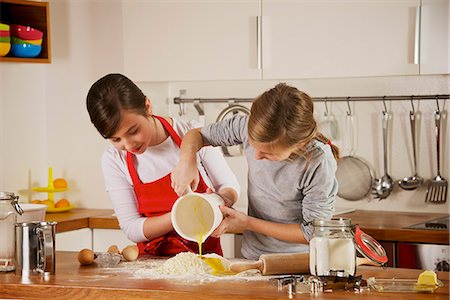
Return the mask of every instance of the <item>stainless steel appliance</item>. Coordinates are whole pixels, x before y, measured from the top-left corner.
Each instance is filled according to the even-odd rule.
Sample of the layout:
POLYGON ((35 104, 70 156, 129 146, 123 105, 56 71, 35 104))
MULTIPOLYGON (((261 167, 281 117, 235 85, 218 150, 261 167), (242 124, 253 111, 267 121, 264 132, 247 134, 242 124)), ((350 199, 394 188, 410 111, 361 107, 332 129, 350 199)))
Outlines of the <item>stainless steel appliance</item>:
POLYGON ((450 216, 446 216, 448 217, 444 217, 416 224, 407 227, 405 228, 412 229, 418 229, 439 230, 449 230, 449 226, 450 216))
POLYGON ((450 261, 450 245, 427 244, 407 243, 398 243, 397 248, 398 258, 397 263, 397 267, 402 268, 412 268, 439 271, 449 271, 450 261))
MULTIPOLYGON (((404 268, 415 268, 439 271, 449 271, 450 259, 450 246, 448 245, 429 244, 407 243, 398 243, 397 248, 398 258, 397 263, 397 267, 404 268)), ((449 226, 450 216, 447 216, 405 227, 411 229, 434 230, 440 230, 449 231, 449 226)))

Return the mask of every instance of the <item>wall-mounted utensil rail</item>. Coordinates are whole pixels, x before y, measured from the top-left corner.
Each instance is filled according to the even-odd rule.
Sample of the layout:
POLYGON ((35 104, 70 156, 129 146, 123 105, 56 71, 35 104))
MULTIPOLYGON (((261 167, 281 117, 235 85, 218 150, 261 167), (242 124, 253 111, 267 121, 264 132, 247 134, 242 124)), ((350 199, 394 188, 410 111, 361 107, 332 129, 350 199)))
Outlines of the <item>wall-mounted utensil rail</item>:
MULTIPOLYGON (((398 96, 365 96, 357 97, 359 96, 351 97, 322 97, 312 98, 314 102, 336 102, 359 101, 366 101, 370 102, 379 101, 400 101, 423 100, 443 100, 450 99, 450 94, 441 94, 439 95, 420 95, 398 96)), ((254 98, 188 98, 174 97, 174 104, 191 103, 228 103, 231 101, 235 103, 246 103, 253 102, 254 98)))
MULTIPOLYGON (((391 96, 377 96, 333 97, 320 97, 312 98, 314 102, 347 102, 350 111, 349 101, 353 101, 372 102, 379 101, 383 101, 384 106, 386 101, 402 101, 425 100, 433 100, 437 101, 450 99, 450 94, 438 94, 436 95, 425 95, 391 96)), ((204 115, 203 109, 200 110, 199 107, 201 108, 200 104, 205 103, 249 103, 253 102, 254 98, 188 98, 174 97, 174 104, 180 104, 180 112, 185 111, 181 109, 181 105, 185 103, 194 103, 195 106, 200 115, 204 115)))
MULTIPOLYGON (((352 101, 366 101, 370 102, 379 101, 383 101, 385 107, 385 101, 402 101, 425 100, 443 100, 450 99, 450 94, 443 94, 441 95, 420 95, 398 96, 374 96, 352 97, 324 97, 312 98, 314 102, 347 102, 350 112, 350 107, 349 102, 352 101)), ((180 105, 180 115, 184 114, 184 107, 182 110, 182 104, 187 103, 193 103, 199 114, 199 115, 204 116, 204 112, 201 105, 203 103, 249 103, 253 102, 254 98, 188 98, 174 97, 174 104, 180 105)))

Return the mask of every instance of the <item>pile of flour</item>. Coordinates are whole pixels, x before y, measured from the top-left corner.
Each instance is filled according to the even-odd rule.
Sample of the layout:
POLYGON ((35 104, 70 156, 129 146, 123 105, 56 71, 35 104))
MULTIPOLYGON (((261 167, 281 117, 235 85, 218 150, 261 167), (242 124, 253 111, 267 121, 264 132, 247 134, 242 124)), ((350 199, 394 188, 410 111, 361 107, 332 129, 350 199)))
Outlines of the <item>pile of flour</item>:
MULTIPOLYGON (((173 278, 196 279, 208 280, 231 279, 235 279, 239 278, 243 279, 249 277, 253 278, 262 277, 261 273, 257 270, 250 270, 239 273, 235 275, 225 276, 213 276, 211 267, 206 263, 196 254, 189 252, 182 252, 160 264, 156 266, 155 262, 151 265, 141 265, 140 268, 134 271, 134 277, 141 278, 158 279, 173 278)), ((219 258, 220 259, 225 270, 229 270, 231 262, 228 260, 216 254, 207 254, 205 257, 219 258)))
POLYGON ((210 266, 205 263, 201 258, 195 254, 190 252, 182 252, 164 262, 162 266, 146 270, 144 269, 139 270, 134 274, 138 276, 142 273, 145 273, 147 276, 154 272, 154 275, 201 275, 210 274, 211 270, 210 266))

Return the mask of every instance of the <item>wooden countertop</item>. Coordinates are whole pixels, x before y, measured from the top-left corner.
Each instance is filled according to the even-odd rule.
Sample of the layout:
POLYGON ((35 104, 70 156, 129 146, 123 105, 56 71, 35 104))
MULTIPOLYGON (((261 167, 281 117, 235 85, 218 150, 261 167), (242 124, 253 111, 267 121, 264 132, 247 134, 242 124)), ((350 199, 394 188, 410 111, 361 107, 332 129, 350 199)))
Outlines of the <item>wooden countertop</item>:
POLYGON ((393 241, 419 243, 449 244, 449 230, 434 230, 412 229, 406 229, 405 227, 447 216, 450 214, 424 213, 400 212, 370 211, 364 210, 357 210, 353 212, 340 215, 339 217, 348 218, 352 219, 352 224, 359 224, 362 230, 376 239, 380 241, 393 241))
MULTIPOLYGON (((449 230, 434 230, 406 229, 405 227, 419 223, 443 217, 449 215, 444 213, 426 213, 398 212, 372 211, 364 210, 356 210, 356 211, 339 215, 339 217, 351 218, 353 224, 359 224, 362 230, 376 239, 380 241, 394 241, 418 243, 449 244, 449 230)), ((58 221, 57 232, 61 232, 83 228, 106 229, 120 229, 117 219, 113 214, 113 210, 87 209, 74 209, 65 213, 51 214, 47 214, 47 221, 58 221)))
MULTIPOLYGON (((194 281, 142 279, 133 277, 132 272, 122 269, 101 269, 94 265, 83 267, 79 265, 74 252, 57 252, 56 259, 56 274, 46 279, 34 275, 28 279, 23 279, 12 272, 6 273, 0 273, 0 298, 38 299, 118 299, 195 299, 199 300, 214 299, 289 299, 286 288, 278 292, 276 285, 271 281, 218 280, 210 282, 194 281)), ((446 285, 432 294, 408 293, 380 293, 372 290, 359 293, 344 291, 337 291, 326 293, 318 293, 317 295, 299 294, 294 295, 294 299, 301 299, 313 297, 315 299, 385 299, 408 300, 413 299, 424 300, 449 299, 449 272, 438 272, 438 278, 446 285)), ((365 280, 370 277, 381 278, 406 278, 415 279, 422 270, 383 268, 363 266, 358 269, 357 275, 362 275, 365 280)))
POLYGON ((90 218, 99 215, 113 214, 113 210, 107 209, 78 209, 76 208, 69 211, 61 213, 46 213, 46 221, 55 221, 59 223, 56 226, 56 232, 58 233, 80 229, 89 228, 89 224, 90 218))
POLYGON ((94 216, 95 217, 90 218, 89 223, 89 224, 91 228, 104 229, 120 229, 119 223, 116 216, 112 212, 106 214, 94 216))

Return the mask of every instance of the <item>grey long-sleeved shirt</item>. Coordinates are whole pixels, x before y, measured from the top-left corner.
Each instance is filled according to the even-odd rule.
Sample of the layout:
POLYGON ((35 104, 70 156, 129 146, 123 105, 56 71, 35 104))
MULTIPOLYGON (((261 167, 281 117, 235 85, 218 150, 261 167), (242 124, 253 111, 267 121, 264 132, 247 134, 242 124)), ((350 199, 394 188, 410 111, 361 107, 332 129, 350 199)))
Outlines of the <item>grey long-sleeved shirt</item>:
MULTIPOLYGON (((337 165, 332 153, 330 146, 315 140, 306 146, 310 159, 306 160, 300 156, 290 161, 279 161, 257 160, 255 156, 255 149, 249 144, 247 128, 248 124, 248 116, 237 115, 229 119, 202 128, 201 132, 205 142, 214 146, 228 146, 242 144, 248 164, 248 215, 272 222, 288 224, 301 224, 301 229, 306 239, 310 240, 313 227, 307 223, 316 218, 330 219, 334 211, 334 203, 338 185, 335 175, 337 165)), ((309 252, 309 245, 285 242, 269 236, 250 231, 245 231, 243 240, 242 253, 247 259, 258 259, 261 254, 273 253, 309 252)))

